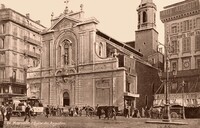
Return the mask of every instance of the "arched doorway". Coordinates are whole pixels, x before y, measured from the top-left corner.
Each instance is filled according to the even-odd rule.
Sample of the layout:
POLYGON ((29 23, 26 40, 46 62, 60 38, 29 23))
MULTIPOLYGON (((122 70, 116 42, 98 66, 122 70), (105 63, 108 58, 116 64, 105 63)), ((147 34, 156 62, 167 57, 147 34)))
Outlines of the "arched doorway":
POLYGON ((63 106, 69 106, 70 105, 70 101, 69 94, 68 92, 64 92, 63 95, 63 106))

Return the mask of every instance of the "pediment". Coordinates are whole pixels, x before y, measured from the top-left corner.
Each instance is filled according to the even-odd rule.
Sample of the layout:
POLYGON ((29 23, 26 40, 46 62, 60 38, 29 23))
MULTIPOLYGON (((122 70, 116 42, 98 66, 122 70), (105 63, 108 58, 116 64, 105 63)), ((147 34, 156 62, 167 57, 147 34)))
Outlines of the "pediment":
POLYGON ((55 29, 53 30, 58 30, 66 28, 71 28, 76 24, 81 21, 75 19, 68 16, 66 16, 61 18, 53 25, 52 26, 49 30, 55 29))

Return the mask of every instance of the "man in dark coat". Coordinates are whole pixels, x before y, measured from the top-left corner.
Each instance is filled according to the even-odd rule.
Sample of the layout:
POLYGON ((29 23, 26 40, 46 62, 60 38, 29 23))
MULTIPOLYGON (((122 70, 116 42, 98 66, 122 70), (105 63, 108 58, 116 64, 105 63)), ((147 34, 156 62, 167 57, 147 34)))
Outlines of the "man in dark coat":
POLYGON ((97 115, 99 118, 100 120, 101 118, 102 112, 102 108, 101 108, 98 106, 96 107, 97 115))
POLYGON ((48 104, 46 110, 46 117, 48 118, 50 113, 50 109, 48 104))
POLYGON ((25 109, 25 116, 24 121, 26 121, 27 117, 29 118, 29 122, 31 122, 31 108, 30 104, 27 104, 26 108, 25 109))
POLYGON ((7 121, 11 121, 10 120, 12 113, 12 109, 11 105, 8 105, 6 109, 7 113, 6 111, 6 115, 7 121))

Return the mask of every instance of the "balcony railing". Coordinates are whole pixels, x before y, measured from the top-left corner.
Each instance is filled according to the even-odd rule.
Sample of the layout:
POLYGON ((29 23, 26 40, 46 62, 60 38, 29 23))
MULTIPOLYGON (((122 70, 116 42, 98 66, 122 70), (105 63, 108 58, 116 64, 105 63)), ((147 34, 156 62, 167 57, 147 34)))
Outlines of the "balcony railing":
POLYGON ((5 83, 10 82, 10 79, 0 78, 0 83, 5 83))
POLYGON ((37 58, 40 58, 40 54, 30 51, 26 50, 23 52, 29 56, 37 58))
POLYGON ((11 79, 7 78, 0 78, 0 84, 3 83, 17 84, 25 84, 25 80, 16 79, 16 81, 12 81, 11 79))
POLYGON ((26 36, 24 36, 24 40, 35 45, 37 45, 41 46, 41 42, 38 41, 26 36))

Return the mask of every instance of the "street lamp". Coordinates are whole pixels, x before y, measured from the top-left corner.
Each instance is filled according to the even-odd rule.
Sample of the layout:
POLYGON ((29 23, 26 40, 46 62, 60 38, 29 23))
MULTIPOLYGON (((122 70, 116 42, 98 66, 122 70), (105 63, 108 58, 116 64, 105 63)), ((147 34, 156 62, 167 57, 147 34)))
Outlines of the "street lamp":
POLYGON ((182 106, 183 108, 182 109, 183 119, 185 119, 185 113, 184 100, 184 91, 185 81, 183 79, 182 84, 182 106))
MULTIPOLYGON (((166 75, 166 81, 164 82, 166 82, 164 87, 165 87, 164 91, 165 90, 164 94, 165 92, 165 109, 163 110, 165 110, 163 114, 163 121, 167 122, 171 122, 170 107, 170 105, 168 97, 169 92, 168 91, 168 81, 169 77, 168 79, 169 75, 168 77, 168 72, 166 72, 167 77, 166 75)), ((162 76, 162 71, 159 71, 158 74, 161 79, 162 76)))
MULTIPOLYGON (((170 104, 168 96, 169 94, 169 88, 168 90, 169 86, 168 88, 169 77, 168 66, 169 68, 168 64, 168 60, 169 62, 168 57, 168 50, 170 50, 168 46, 165 45, 160 43, 160 45, 164 46, 165 52, 165 58, 166 68, 165 66, 166 70, 165 68, 166 73, 165 88, 165 107, 164 111, 165 109, 163 116, 163 121, 167 122, 171 122, 170 108, 170 104)), ((175 75, 177 73, 174 69, 172 72, 172 75, 175 75)), ((159 73, 159 77, 160 76, 163 74, 159 73)))

